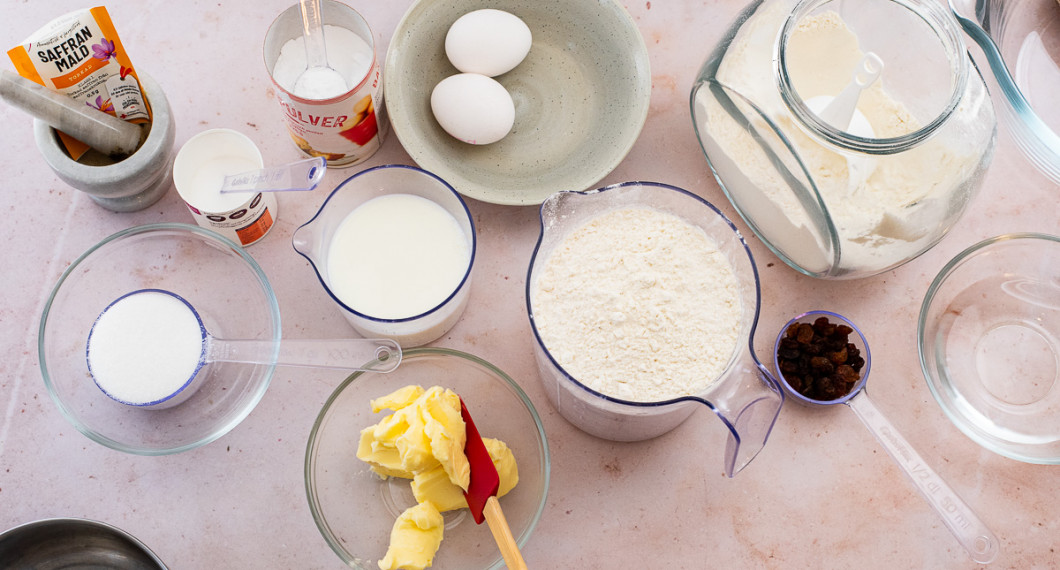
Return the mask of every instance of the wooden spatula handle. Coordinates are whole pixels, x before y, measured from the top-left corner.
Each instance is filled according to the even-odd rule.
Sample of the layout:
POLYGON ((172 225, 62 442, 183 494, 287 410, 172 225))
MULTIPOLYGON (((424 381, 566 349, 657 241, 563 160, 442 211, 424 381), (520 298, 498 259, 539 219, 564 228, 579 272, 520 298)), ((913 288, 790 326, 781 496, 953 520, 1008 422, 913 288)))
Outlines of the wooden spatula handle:
POLYGON ((496 496, 491 496, 487 501, 483 510, 483 514, 509 570, 527 570, 526 564, 522 557, 496 496))

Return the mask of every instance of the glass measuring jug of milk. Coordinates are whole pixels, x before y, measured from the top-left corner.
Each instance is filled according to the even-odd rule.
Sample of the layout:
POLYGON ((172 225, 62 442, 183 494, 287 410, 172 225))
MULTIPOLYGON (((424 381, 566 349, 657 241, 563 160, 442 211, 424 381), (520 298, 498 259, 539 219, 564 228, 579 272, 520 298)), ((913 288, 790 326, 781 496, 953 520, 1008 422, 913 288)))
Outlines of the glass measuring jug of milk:
POLYGON ((907 262, 932 247, 955 224, 978 189, 992 157, 996 136, 996 119, 983 79, 967 54, 958 26, 942 5, 930 0, 758 0, 747 6, 702 66, 691 93, 691 111, 699 142, 722 189, 747 223, 779 258, 802 273, 821 278, 854 278, 878 274, 907 262))

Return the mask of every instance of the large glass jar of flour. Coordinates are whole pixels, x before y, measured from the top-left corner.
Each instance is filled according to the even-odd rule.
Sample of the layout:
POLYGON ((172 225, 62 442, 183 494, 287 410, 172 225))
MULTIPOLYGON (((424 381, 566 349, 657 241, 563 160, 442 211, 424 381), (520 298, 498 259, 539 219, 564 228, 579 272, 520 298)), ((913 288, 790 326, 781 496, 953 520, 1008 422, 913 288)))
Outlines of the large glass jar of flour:
POLYGON ((992 156, 996 137, 996 120, 984 82, 968 55, 956 22, 937 0, 760 0, 745 9, 701 68, 691 94, 692 115, 699 141, 722 189, 751 228, 782 260, 805 274, 822 278, 853 278, 878 274, 913 259, 937 243, 956 222, 976 192, 992 156))

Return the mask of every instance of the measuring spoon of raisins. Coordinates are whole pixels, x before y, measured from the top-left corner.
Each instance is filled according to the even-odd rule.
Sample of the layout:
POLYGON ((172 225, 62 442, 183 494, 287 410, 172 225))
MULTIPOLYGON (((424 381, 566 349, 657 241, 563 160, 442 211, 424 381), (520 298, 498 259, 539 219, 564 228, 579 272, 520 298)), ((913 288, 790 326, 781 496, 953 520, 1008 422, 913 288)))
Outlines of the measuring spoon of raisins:
POLYGON ((812 407, 823 407, 841 404, 849 406, 904 472, 976 562, 985 564, 994 560, 1000 552, 999 541, 974 512, 917 453, 869 398, 865 386, 870 368, 871 360, 868 343, 861 331, 850 321, 841 315, 826 311, 811 311, 795 317, 784 326, 777 337, 774 353, 774 363, 782 386, 795 402, 812 407))

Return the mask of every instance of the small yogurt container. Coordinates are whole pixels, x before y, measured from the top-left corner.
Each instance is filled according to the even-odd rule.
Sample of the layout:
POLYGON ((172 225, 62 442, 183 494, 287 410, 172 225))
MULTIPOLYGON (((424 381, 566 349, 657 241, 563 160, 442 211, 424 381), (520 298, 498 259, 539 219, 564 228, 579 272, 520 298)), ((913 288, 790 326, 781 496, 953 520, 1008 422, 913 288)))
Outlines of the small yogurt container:
POLYGON ((272 227, 277 217, 278 208, 276 196, 269 192, 221 193, 220 189, 226 176, 264 168, 262 155, 252 140, 240 132, 225 127, 201 132, 189 139, 178 152, 173 167, 173 181, 179 194, 188 207, 198 225, 214 231, 242 246, 251 245, 265 236, 272 227))

